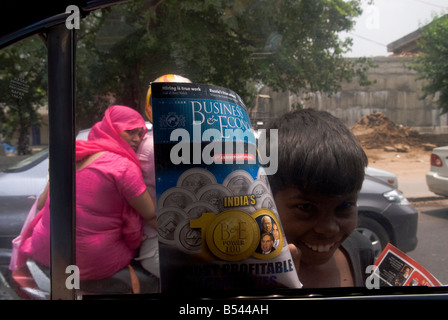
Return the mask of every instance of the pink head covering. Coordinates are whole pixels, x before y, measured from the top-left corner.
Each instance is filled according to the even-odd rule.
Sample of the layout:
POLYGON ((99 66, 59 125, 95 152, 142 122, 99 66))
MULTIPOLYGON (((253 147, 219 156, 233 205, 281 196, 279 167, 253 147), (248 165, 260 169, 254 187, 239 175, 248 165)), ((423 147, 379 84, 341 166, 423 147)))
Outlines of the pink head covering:
POLYGON ((135 152, 125 140, 120 136, 120 132, 126 130, 130 130, 138 128, 143 128, 145 133, 147 131, 143 117, 135 110, 126 106, 114 105, 107 109, 102 120, 96 123, 92 128, 89 134, 87 141, 78 140, 76 143, 76 162, 80 161, 87 156, 102 151, 110 151, 116 153, 125 157, 136 163, 140 168, 140 163, 135 152))

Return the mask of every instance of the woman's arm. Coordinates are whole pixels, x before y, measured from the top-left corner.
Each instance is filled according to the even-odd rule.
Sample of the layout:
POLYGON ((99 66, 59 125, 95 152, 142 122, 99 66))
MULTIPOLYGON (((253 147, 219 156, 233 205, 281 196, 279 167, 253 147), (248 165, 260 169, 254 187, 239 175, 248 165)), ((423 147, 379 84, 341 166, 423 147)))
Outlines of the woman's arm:
POLYGON ((47 198, 49 191, 49 183, 48 181, 43 191, 39 196, 37 202, 37 210, 40 211, 44 206, 47 199, 47 198))
POLYGON ((129 204, 141 215, 145 222, 152 227, 157 230, 157 223, 155 205, 147 189, 142 193, 142 194, 133 199, 129 201, 129 204))

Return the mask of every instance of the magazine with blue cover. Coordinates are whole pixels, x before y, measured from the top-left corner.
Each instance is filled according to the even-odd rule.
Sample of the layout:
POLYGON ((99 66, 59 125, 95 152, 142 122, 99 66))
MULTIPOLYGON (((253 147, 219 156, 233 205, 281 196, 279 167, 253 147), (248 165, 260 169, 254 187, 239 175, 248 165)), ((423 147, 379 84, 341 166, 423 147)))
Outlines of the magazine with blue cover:
POLYGON ((151 100, 153 119, 157 214, 162 291, 191 290, 220 290, 246 288, 297 288, 301 287, 271 192, 265 168, 260 162, 258 147, 245 104, 236 93, 226 88, 210 85, 190 83, 151 83, 151 100))

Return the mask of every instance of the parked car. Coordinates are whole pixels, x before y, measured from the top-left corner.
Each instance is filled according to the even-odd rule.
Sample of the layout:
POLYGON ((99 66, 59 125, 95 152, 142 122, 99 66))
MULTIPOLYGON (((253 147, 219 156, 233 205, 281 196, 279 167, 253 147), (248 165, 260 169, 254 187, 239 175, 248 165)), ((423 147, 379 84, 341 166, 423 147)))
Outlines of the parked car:
POLYGON ((430 157, 430 171, 426 173, 426 182, 428 187, 430 191, 438 195, 444 196, 448 196, 448 146, 434 148, 430 157))
POLYGON ((11 242, 19 233, 31 207, 37 197, 43 190, 48 180, 48 147, 19 162, 0 173, 0 248, 11 248, 11 242))
POLYGON ((381 179, 366 174, 358 199, 358 210, 359 218, 357 230, 367 237, 371 241, 375 251, 377 257, 389 242, 404 252, 413 251, 417 245, 417 234, 418 212, 409 202, 400 191, 381 179))
POLYGON ((393 173, 392 172, 368 166, 365 170, 365 174, 376 177, 377 178, 382 180, 391 185, 395 188, 398 188, 398 180, 397 176, 393 173))
MULTIPOLYGON (((44 189, 48 181, 49 160, 48 153, 48 148, 45 148, 40 151, 16 163, 0 173, 0 248, 11 248, 11 241, 19 234, 30 209, 37 197, 44 189)), ((79 131, 77 139, 87 140, 89 129, 79 131)))

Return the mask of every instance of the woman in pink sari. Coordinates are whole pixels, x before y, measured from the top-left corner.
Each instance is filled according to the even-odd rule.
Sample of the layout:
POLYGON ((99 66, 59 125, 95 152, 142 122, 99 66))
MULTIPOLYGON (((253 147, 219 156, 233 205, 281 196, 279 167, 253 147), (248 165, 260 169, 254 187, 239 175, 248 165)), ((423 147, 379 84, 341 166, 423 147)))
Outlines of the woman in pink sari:
MULTIPOLYGON (((143 180, 139 161, 136 152, 146 131, 145 122, 139 113, 128 107, 115 105, 107 109, 102 120, 94 125, 89 134, 88 141, 76 141, 76 264, 79 268, 81 280, 95 280, 109 277, 128 265, 134 256, 142 240, 143 222, 157 229, 154 203, 143 180)), ((19 248, 19 267, 28 257, 45 266, 49 266, 50 256, 50 225, 49 196, 45 205, 30 225, 19 248)))

